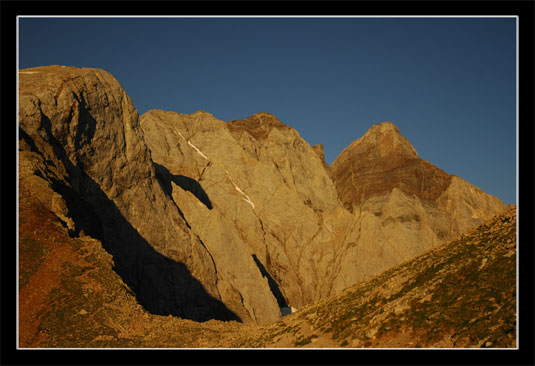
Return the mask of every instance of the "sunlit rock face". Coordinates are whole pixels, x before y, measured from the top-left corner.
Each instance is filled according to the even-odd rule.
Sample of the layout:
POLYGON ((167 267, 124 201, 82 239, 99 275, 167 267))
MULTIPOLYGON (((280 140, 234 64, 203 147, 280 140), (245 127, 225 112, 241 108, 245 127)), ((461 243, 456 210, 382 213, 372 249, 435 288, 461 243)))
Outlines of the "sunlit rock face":
POLYGON ((173 315, 199 321, 213 319, 268 323, 281 318, 281 309, 298 308, 331 295, 412 257, 472 227, 505 208, 504 204, 461 179, 450 175, 419 158, 415 150, 391 122, 378 124, 344 150, 330 168, 325 162, 322 145, 310 146, 295 130, 268 113, 259 113, 242 120, 225 122, 204 111, 189 114, 152 110, 139 117, 130 99, 114 77, 103 70, 57 66, 21 70, 19 97, 19 183, 33 192, 57 217, 71 236, 89 236, 99 240, 113 257, 114 269, 135 294, 140 304, 154 314, 173 315))
MULTIPOLYGON (((87 234, 102 240, 104 246, 113 255, 116 270, 135 293, 140 303, 153 313, 170 314, 195 320, 215 319, 266 322, 280 318, 280 312, 275 299, 250 255, 244 265, 249 267, 247 274, 242 280, 237 274, 235 280, 228 277, 233 266, 218 267, 219 263, 197 234, 191 231, 180 209, 172 199, 171 193, 177 194, 172 182, 161 178, 162 173, 153 162, 140 128, 138 114, 129 98, 114 77, 102 70, 54 66, 20 70, 20 170, 21 184, 28 184, 42 190, 42 198, 49 203, 49 207, 68 225, 73 235, 87 234), (241 295, 243 281, 256 292, 249 291, 250 297, 241 295), (241 281, 237 286, 233 281, 241 281)), ((248 256, 240 250, 232 252, 234 241, 230 238, 221 238, 228 243, 226 250, 227 256, 248 256)), ((195 192, 196 187, 189 181, 175 181, 195 192)))
MULTIPOLYGON (((141 116, 141 124, 155 163, 161 165, 173 176, 185 176, 199 184, 210 201, 211 210, 191 193, 173 189, 173 195, 185 218, 207 247, 221 252, 221 259, 230 245, 236 245, 249 259, 254 255, 260 265, 267 269, 265 275, 281 307, 289 304, 299 306, 316 300, 330 293, 331 278, 323 276, 329 271, 334 275, 333 233, 328 232, 322 223, 324 215, 332 215, 331 211, 341 209, 335 189, 319 157, 310 146, 295 130, 283 124, 275 117, 267 113, 260 113, 240 121, 224 122, 205 112, 198 112, 189 115, 153 110, 141 116)), ((229 256, 226 265, 236 267, 238 263, 236 256, 229 256)), ((341 249, 343 240, 336 243, 341 249)))
MULTIPOLYGON (((224 122, 201 110, 191 115, 152 110, 141 117, 141 124, 154 161, 164 166, 175 176, 186 176, 202 185, 213 209, 207 210, 193 201, 184 212, 186 219, 205 243, 216 242, 220 232, 232 232, 233 240, 249 251, 266 270, 280 306, 290 304, 298 307, 318 300, 421 253, 480 221, 473 221, 473 208, 478 207, 480 220, 503 208, 500 201, 475 189, 470 190, 471 204, 460 202, 458 208, 446 208, 444 202, 452 202, 453 186, 458 180, 418 157, 418 153, 391 122, 374 125, 368 133, 345 150, 333 165, 333 179, 325 163, 322 146, 312 147, 293 129, 285 125, 269 113, 259 113, 243 120, 224 122), (360 172, 359 184, 336 190, 348 179, 351 162, 358 165, 354 170, 360 172), (200 215, 201 211, 209 212, 220 228, 206 229, 207 217, 200 215), (464 216, 454 217, 463 210, 472 212, 470 218, 464 216)), ((461 181, 460 186, 471 187, 468 183, 461 181)))

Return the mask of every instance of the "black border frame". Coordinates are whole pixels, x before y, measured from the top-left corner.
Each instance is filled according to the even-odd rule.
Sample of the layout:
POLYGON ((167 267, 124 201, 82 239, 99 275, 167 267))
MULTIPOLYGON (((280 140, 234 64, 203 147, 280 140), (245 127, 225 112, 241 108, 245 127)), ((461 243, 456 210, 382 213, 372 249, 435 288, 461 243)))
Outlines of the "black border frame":
POLYGON ((535 365, 533 333, 535 326, 533 318, 534 307, 533 280, 534 276, 533 233, 534 182, 533 178, 534 114, 534 27, 535 1, 401 1, 335 1, 255 2, 237 1, 233 2, 215 1, 82 1, 0 1, 1 13, 2 79, 2 125, 1 166, 4 179, 0 181, 2 192, 2 213, 7 212, 4 217, 11 217, 16 208, 15 180, 16 168, 14 138, 16 131, 16 57, 16 17, 20 15, 257 15, 388 15, 396 16, 457 15, 518 15, 519 25, 519 154, 518 169, 519 223, 525 224, 519 230, 522 255, 519 259, 520 305, 519 349, 513 350, 245 350, 17 350, 14 337, 16 324, 15 293, 15 262, 14 227, 2 219, 1 272, 1 344, 0 364, 83 365, 113 364, 130 365, 203 364, 298 364, 451 365, 455 364, 478 365, 535 365))

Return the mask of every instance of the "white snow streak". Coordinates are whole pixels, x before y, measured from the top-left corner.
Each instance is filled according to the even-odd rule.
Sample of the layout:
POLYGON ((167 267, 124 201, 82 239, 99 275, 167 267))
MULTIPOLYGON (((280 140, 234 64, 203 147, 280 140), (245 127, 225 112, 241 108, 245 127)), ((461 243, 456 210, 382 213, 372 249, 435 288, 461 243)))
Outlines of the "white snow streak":
POLYGON ((251 200, 250 197, 241 190, 236 184, 226 169, 225 168, 225 172, 231 181, 237 191, 242 194, 245 198, 241 198, 250 205, 254 210, 255 206, 254 204, 251 200))
POLYGON ((195 149, 198 154, 204 158, 204 159, 209 160, 206 155, 202 153, 202 151, 198 148, 189 140, 185 140, 187 139, 178 131, 176 132, 186 141, 187 141, 188 145, 189 145, 194 149, 195 149))
POLYGON ((245 200, 244 201, 251 205, 251 206, 254 210, 255 206, 254 203, 250 200, 249 196, 244 193, 239 187, 235 185, 235 189, 240 193, 246 197, 241 199, 245 200))
MULTIPOLYGON (((237 191, 245 197, 241 199, 247 202, 254 210, 255 206, 254 204, 251 200, 250 197, 241 190, 234 182, 232 178, 226 169, 225 168, 225 173, 229 178, 237 191)), ((178 130, 177 132, 192 148, 196 150, 196 152, 204 158, 204 159, 209 160, 207 156, 203 154, 201 150, 196 147, 191 141, 187 140, 186 139, 178 130)))
POLYGON ((189 145, 195 149, 197 153, 203 157, 204 159, 208 160, 208 158, 193 144, 188 140, 189 141, 187 141, 189 145))

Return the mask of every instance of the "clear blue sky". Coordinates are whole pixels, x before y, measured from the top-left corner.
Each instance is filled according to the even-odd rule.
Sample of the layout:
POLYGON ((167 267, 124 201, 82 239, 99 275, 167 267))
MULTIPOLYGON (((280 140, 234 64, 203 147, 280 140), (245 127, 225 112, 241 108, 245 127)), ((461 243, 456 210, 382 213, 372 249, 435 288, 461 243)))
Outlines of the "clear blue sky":
POLYGON ((188 113, 202 109, 225 121, 244 118, 258 112, 271 112, 284 123, 294 128, 312 145, 320 143, 324 145, 327 163, 331 164, 341 151, 375 124, 387 120, 393 122, 415 147, 421 157, 449 173, 457 175, 507 203, 516 203, 516 18, 72 18, 21 18, 19 22, 19 68, 54 64, 71 66, 102 68, 115 76, 130 96, 141 115, 152 108, 188 113))

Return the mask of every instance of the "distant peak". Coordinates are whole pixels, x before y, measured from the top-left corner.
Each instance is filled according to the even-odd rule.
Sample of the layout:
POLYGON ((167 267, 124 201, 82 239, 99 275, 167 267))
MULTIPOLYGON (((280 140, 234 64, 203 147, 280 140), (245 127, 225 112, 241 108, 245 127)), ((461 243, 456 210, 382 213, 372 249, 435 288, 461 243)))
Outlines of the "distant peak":
POLYGON ((397 126, 389 121, 379 123, 375 124, 369 128, 369 130, 359 139, 353 142, 357 144, 376 145, 383 155, 391 152, 402 153, 417 157, 419 156, 416 150, 412 145, 400 132, 397 126))
POLYGON ((291 130, 291 128, 283 123, 276 117, 273 114, 265 112, 259 112, 244 119, 231 121, 227 122, 227 127, 232 131, 245 130, 257 140, 262 140, 268 137, 269 134, 273 128, 280 130, 291 130))
POLYGON ((258 112, 251 116, 252 117, 260 117, 258 118, 265 117, 278 119, 273 114, 266 112, 258 112))
POLYGON ((212 116, 214 115, 210 113, 203 110, 198 110, 190 115, 195 116, 212 116))
POLYGON ((270 113, 264 112, 258 112, 253 115, 246 118, 245 120, 258 122, 262 124, 271 125, 284 125, 276 116, 270 113))
POLYGON ((378 123, 370 127, 369 131, 373 131, 384 132, 393 131, 399 133, 399 130, 396 125, 389 121, 383 121, 385 122, 378 123))

